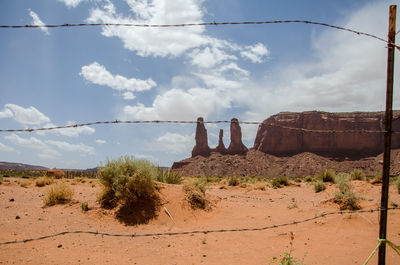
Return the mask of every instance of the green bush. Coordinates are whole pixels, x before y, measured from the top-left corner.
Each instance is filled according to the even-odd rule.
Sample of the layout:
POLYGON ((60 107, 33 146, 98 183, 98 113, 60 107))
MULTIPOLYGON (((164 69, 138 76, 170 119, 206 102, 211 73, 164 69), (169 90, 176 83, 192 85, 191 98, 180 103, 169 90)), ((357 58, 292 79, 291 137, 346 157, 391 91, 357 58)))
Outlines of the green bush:
POLYGON ((85 203, 81 203, 81 207, 82 211, 88 211, 90 209, 88 205, 88 203, 84 202, 85 203))
POLYGON ((183 180, 182 176, 178 173, 174 171, 170 170, 159 170, 158 174, 157 175, 157 181, 170 184, 181 184, 183 180))
POLYGON ((339 192, 335 192, 334 197, 334 201, 338 204, 339 204, 341 210, 346 210, 344 209, 353 210, 357 210, 361 208, 360 204, 361 196, 354 193, 353 190, 352 185, 350 181, 350 176, 342 173, 343 174, 338 174, 336 177, 336 182, 339 189, 339 192))
POLYGON ((121 202, 126 205, 130 205, 144 201, 153 202, 159 199, 158 198, 153 180, 157 178, 158 172, 155 166, 148 161, 144 160, 136 160, 132 157, 127 156, 114 160, 108 160, 105 165, 105 166, 100 169, 98 176, 100 183, 103 184, 103 190, 99 200, 102 206, 108 206, 111 208, 116 206, 117 202, 121 202))
POLYGON ((193 209, 199 208, 201 209, 205 209, 207 205, 208 201, 206 198, 205 194, 206 188, 205 189, 205 184, 198 181, 192 181, 188 183, 186 183, 183 187, 183 189, 185 193, 185 198, 193 209))
POLYGON ((397 177, 396 185, 399 195, 400 193, 400 176, 397 177))
POLYGON ((63 182, 59 182, 50 186, 49 186, 45 193, 45 195, 43 201, 46 206, 51 206, 57 204, 63 204, 68 202, 71 201, 73 194, 74 193, 72 188, 67 183, 63 182))
POLYGON ((304 181, 307 182, 311 182, 315 179, 311 176, 306 176, 305 178, 304 176, 304 181))
POLYGON ((326 186, 323 181, 319 180, 320 181, 317 181, 313 183, 314 189, 316 193, 320 192, 326 189, 326 186))
POLYGON ((366 176, 365 175, 361 169, 354 169, 350 174, 351 179, 354 180, 366 180, 366 176))
POLYGON ((329 169, 329 170, 327 169, 320 173, 320 174, 318 178, 322 180, 324 182, 330 182, 334 183, 335 181, 335 175, 336 175, 334 171, 329 169))
POLYGON ((272 182, 272 186, 275 188, 280 188, 282 186, 288 186, 289 184, 289 179, 286 177, 279 177, 277 178, 273 178, 272 182))

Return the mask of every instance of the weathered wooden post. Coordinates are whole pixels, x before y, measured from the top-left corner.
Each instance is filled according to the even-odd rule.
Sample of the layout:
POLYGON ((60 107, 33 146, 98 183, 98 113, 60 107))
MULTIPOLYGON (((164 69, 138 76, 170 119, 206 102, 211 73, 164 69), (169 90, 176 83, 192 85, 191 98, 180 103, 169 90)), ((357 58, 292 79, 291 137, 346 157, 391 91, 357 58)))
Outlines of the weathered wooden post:
MULTIPOLYGON (((389 11, 389 22, 388 45, 387 80, 386 105, 385 120, 384 147, 383 167, 382 178, 381 204, 380 213, 380 220, 379 239, 386 240, 387 228, 387 219, 388 197, 389 187, 390 165, 391 142, 392 128, 392 116, 393 94, 394 59, 395 45, 394 47, 396 31, 396 5, 391 5, 389 11)), ((386 243, 384 242, 379 246, 378 265, 385 265, 386 261, 386 243)))

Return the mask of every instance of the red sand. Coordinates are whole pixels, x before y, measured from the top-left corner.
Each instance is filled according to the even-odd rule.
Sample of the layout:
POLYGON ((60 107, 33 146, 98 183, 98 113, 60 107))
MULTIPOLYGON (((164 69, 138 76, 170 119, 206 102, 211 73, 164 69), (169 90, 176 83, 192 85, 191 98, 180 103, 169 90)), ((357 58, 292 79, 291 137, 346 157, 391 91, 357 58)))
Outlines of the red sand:
MULTIPOLYGON (((18 244, 0 245, 0 264, 270 264, 273 258, 281 255, 290 248, 290 232, 295 233, 293 256, 305 264, 362 264, 377 244, 378 230, 378 212, 328 216, 304 223, 260 231, 214 233, 167 236, 135 237, 113 237, 84 234, 71 234, 18 244)), ((320 193, 315 193, 313 187, 305 183, 279 189, 253 190, 249 187, 229 187, 220 190, 220 185, 213 185, 206 192, 213 205, 211 211, 191 210, 183 198, 182 185, 163 185, 162 194, 164 205, 172 215, 173 221, 168 217, 162 207, 157 218, 146 224, 134 226, 127 226, 117 221, 112 211, 101 209, 96 201, 96 194, 101 190, 99 185, 92 186, 90 182, 80 183, 72 186, 75 192, 72 203, 43 208, 43 195, 46 188, 35 187, 32 180, 9 178, 10 182, 0 184, 0 242, 33 238, 64 231, 85 230, 121 234, 168 232, 241 228, 254 228, 286 223, 309 218, 325 212, 339 211, 337 205, 329 202, 337 188, 335 184, 329 184, 326 190, 320 193), (91 210, 83 212, 81 208, 81 202, 87 202, 91 210), (20 182, 28 182, 28 188, 20 187, 20 182)), ((380 196, 380 186, 358 181, 353 181, 355 192, 363 195, 362 209, 375 209, 379 206, 380 196)), ((388 216, 388 239, 398 245, 400 244, 400 210, 391 210, 388 216)), ((400 195, 393 184, 390 188, 390 205, 400 205, 400 195)), ((388 246, 387 255, 387 264, 400 264, 400 257, 388 246)), ((377 264, 376 254, 369 264, 377 264)))

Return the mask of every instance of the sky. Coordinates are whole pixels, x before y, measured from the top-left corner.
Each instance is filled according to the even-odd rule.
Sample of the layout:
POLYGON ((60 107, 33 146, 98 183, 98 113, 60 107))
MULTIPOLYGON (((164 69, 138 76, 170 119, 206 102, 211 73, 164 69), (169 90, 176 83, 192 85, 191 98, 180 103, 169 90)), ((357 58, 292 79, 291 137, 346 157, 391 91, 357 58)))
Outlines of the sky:
MULTIPOLYGON (((98 121, 129 120, 194 120, 203 116, 205 121, 238 119, 242 121, 262 121, 272 115, 285 111, 306 111, 315 110, 336 112, 359 111, 384 111, 385 105, 387 49, 386 43, 367 37, 316 25, 302 24, 270 24, 266 25, 229 25, 170 28, 101 27, 0 29, 0 129, 22 129, 60 126, 98 121)), ((387 38, 389 5, 397 1, 353 0, 321 1, 317 0, 298 1, 282 0, 219 0, 19 0, 0 2, 0 25, 86 23, 172 24, 235 21, 308 20, 331 24, 387 38)), ((171 166, 173 162, 189 157, 194 144, 195 124, 120 124, 116 125, 101 125, 37 132, 0 132, 0 161, 25 163, 53 168, 91 168, 103 164, 106 160, 128 155, 149 160, 159 166, 171 166)), ((229 124, 207 124, 209 146, 214 148, 218 143, 219 129, 224 129, 224 144, 230 146, 229 124)), ((253 146, 258 126, 242 124, 243 141, 249 148, 253 146)), ((400 98, 397 78, 399 74, 399 50, 395 58, 394 108, 399 109, 400 98)))

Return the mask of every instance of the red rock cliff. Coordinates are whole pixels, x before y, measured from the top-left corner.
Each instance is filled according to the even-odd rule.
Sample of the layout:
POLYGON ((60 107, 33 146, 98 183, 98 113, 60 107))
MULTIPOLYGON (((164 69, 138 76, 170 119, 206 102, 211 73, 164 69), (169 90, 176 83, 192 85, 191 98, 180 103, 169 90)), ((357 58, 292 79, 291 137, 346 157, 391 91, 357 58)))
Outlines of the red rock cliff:
MULTIPOLYGON (((313 132, 301 130, 292 130, 284 127, 303 128, 313 130, 328 130, 339 131, 354 130, 359 131, 363 130, 384 131, 384 112, 378 112, 331 113, 314 111, 300 113, 284 112, 272 116, 259 125, 254 145, 254 149, 270 154, 278 156, 289 156, 304 152, 310 152, 327 157, 356 159, 371 156, 375 156, 383 152, 383 133, 348 132, 344 133, 331 133, 313 132)), ((400 111, 393 111, 393 131, 400 131, 400 111)), ((400 135, 395 133, 392 137, 392 148, 400 148, 400 135)))

